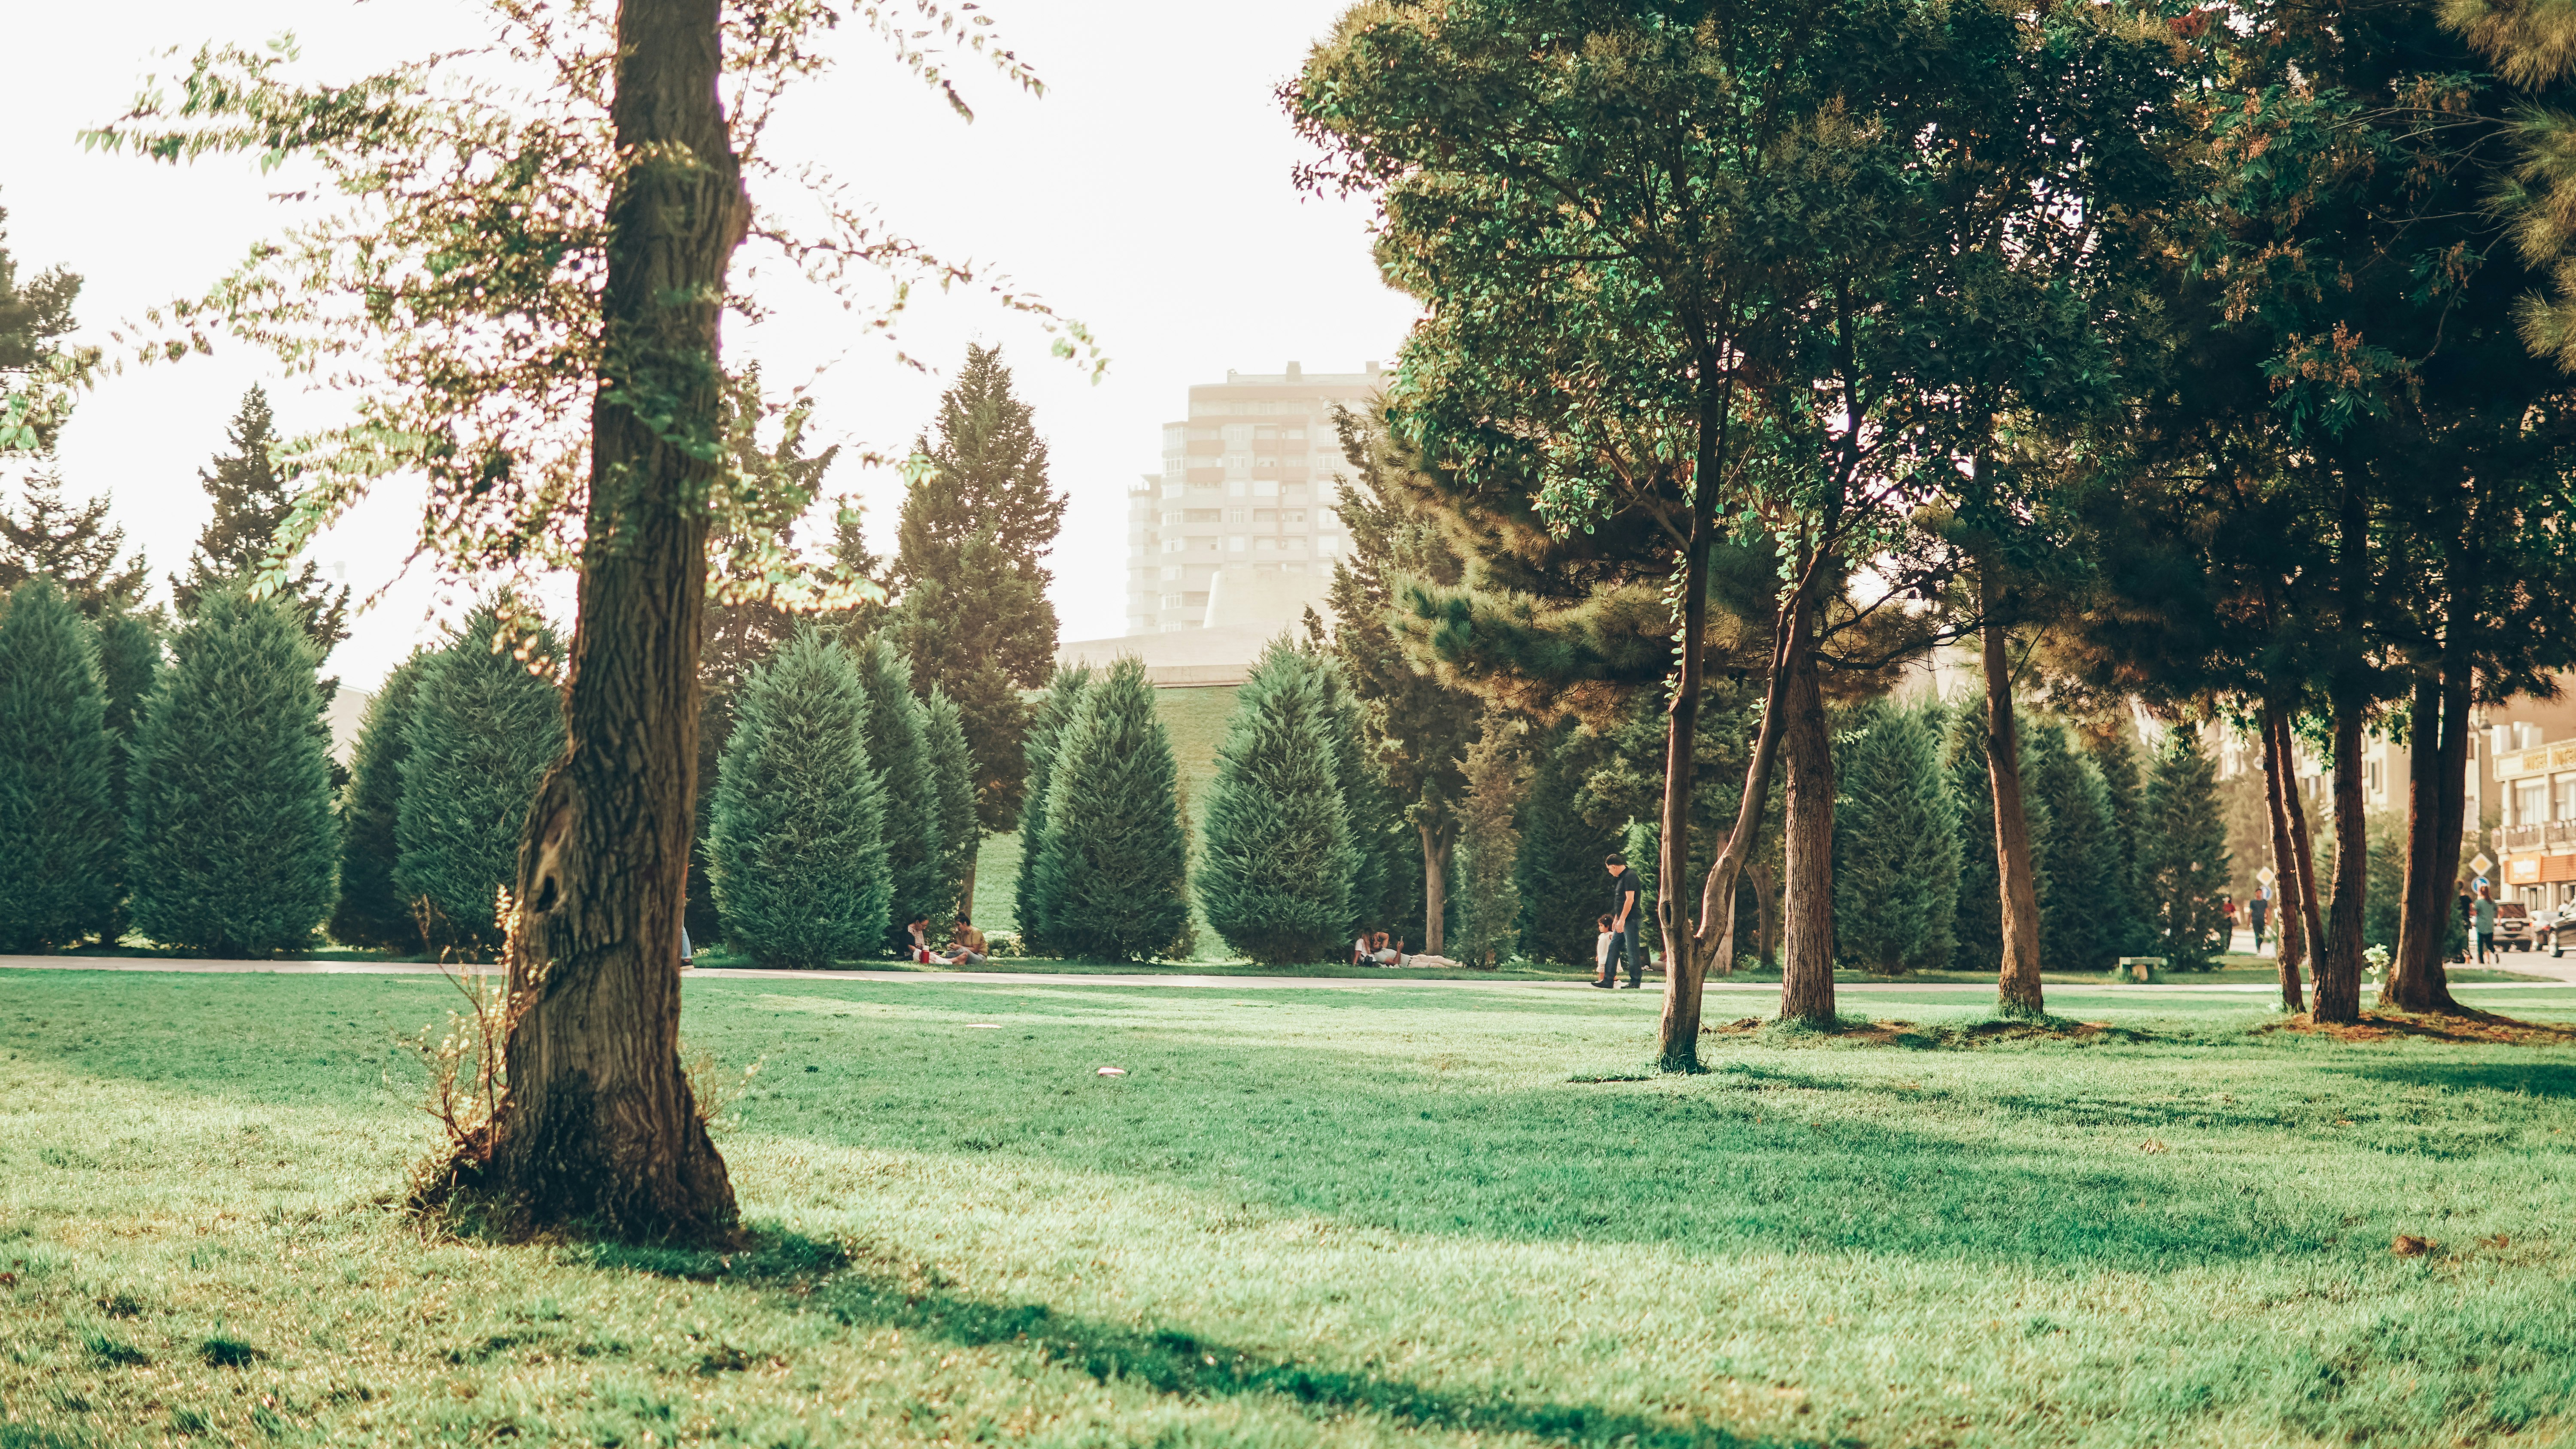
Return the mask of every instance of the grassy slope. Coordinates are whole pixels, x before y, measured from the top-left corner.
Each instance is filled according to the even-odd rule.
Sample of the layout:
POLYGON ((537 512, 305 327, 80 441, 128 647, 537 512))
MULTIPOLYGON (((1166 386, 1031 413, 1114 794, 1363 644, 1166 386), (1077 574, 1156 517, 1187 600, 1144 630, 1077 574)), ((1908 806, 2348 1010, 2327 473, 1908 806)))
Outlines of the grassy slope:
MULTIPOLYGON (((2183 1444, 2558 1442, 2576 1381, 2568 1221, 2576 1203, 2576 1071, 2565 1052, 2248 1036, 2261 1010, 2221 998, 2155 1002, 2159 1039, 1906 1052, 1712 1037, 1709 1077, 1577 1085, 1639 1061, 1654 998, 1526 989, 1304 993, 691 981, 691 1043, 765 1068, 725 1145, 747 1211, 773 1245, 735 1258, 426 1242, 372 1203, 425 1146, 421 1118, 385 1087, 387 1026, 415 1027, 445 1005, 436 980, 10 974, 0 995, 0 1445, 198 1441, 861 1444, 997 1441, 1040 1446, 2183 1444), (2399 1232, 2439 1241, 2426 1257, 2391 1256, 2399 1232)), ((2576 993, 2532 993, 2515 1010, 2576 1015, 2576 993)), ((2065 992, 2060 1008, 2100 1020, 2121 998, 2065 992)), ((1922 1021, 1945 1006, 1871 1002, 1922 1021)))

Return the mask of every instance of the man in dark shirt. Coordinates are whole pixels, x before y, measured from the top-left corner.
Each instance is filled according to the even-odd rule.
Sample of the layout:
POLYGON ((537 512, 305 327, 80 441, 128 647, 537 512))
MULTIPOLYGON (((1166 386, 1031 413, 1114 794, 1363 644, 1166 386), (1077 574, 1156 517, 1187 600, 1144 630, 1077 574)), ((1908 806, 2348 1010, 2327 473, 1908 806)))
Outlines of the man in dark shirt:
POLYGON ((1627 867, 1622 855, 1613 852, 1606 860, 1611 895, 1609 904, 1612 938, 1610 950, 1602 962, 1600 977, 1593 984, 1596 988, 1613 989, 1624 957, 1629 988, 1638 989, 1642 985, 1635 937, 1641 923, 1638 919, 1640 887, 1637 875, 1627 867))
POLYGON ((2253 950, 2260 956, 2266 941, 2271 902, 2268 896, 2268 888, 2258 886, 2257 893, 2248 904, 2248 912, 2253 938, 2253 950))

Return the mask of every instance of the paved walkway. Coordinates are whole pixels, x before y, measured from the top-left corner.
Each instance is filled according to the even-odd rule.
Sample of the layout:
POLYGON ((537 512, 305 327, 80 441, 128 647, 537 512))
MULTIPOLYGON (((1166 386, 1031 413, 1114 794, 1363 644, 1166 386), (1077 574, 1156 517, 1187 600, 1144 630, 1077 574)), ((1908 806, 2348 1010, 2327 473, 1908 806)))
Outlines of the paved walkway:
MULTIPOLYGON (((906 985, 959 984, 1082 987, 1155 987, 1246 990, 1309 989, 1383 990, 1388 988, 1589 990, 1584 980, 1424 979, 1393 972, 1383 977, 1321 977, 1124 973, 1071 974, 878 970, 773 971, 748 968, 701 968, 689 972, 695 979, 766 980, 783 984, 824 981, 906 985)), ((403 976, 434 976, 448 968, 424 964, 335 961, 279 961, 37 956, 0 956, 0 970, 78 970, 158 973, 403 976)), ((2069 982, 2048 982, 2050 993, 2100 993, 2139 998, 2159 996, 2275 996, 2279 988, 2272 983, 2168 983, 2151 985, 2069 982)), ((1838 983, 1836 993, 1991 997, 1995 986, 1979 983, 1838 983)), ((2534 960, 2560 969, 2566 979, 2543 982, 2454 983, 2456 992, 2555 990, 2576 983, 2576 957, 2553 961, 2543 954, 2534 960)), ((1777 996, 1778 982, 1708 981, 1710 993, 1777 996)), ((499 967, 465 968, 486 975, 499 967)), ((1637 994, 1659 996, 1658 985, 1637 994)), ((2518 961, 2513 969, 2539 971, 2518 961)))

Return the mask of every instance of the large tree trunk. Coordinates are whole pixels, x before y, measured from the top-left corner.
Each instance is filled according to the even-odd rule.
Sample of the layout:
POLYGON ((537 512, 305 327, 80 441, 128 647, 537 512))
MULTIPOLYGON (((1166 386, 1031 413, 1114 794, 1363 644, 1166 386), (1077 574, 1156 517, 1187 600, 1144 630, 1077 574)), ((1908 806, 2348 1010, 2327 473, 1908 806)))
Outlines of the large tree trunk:
POLYGON ((716 475, 718 306, 729 261, 750 215, 718 100, 718 0, 623 0, 613 117, 620 155, 632 159, 611 203, 603 371, 593 412, 593 473, 566 704, 567 751, 542 781, 521 844, 505 1055, 507 1079, 484 1179, 525 1225, 578 1227, 629 1238, 706 1240, 732 1232, 738 1213, 725 1165, 705 1132, 676 1047, 681 995, 676 965, 692 822, 706 523, 696 504, 716 475))
POLYGON ((2410 709, 2408 847, 2400 937, 2377 1003, 2384 1008, 2423 1012, 2460 1010, 2448 991, 2443 956, 2458 873, 2465 791, 2466 738, 2470 694, 2465 667, 2453 669, 2448 658, 2439 676, 2418 679, 2410 709))
POLYGON ((2272 908, 2277 934, 2276 957, 2284 1012, 2295 1014, 2305 1010, 2301 962, 2304 942, 2303 909, 2304 892, 2287 809, 2287 795, 2297 788, 2282 752, 2277 709, 2266 700, 2263 709, 2263 751, 2272 859, 2275 876, 2272 908))
POLYGON ((2346 697, 2335 700, 2334 785, 2336 872, 2332 917, 2317 957, 2314 1020, 2345 1025, 2358 1021, 2367 881, 2367 838, 2362 789, 2363 711, 2359 701, 2346 697))
POLYGON ((1433 819, 1433 812, 1427 812, 1416 824, 1422 848, 1425 874, 1425 921, 1421 954, 1444 955, 1447 872, 1457 830, 1456 822, 1443 809, 1433 819))
POLYGON ((1987 619, 1981 630, 1988 719, 1986 749, 1995 824, 1995 845, 2001 903, 2001 951, 1997 1011, 2004 1016, 2031 1017, 2045 1015, 2038 944, 2038 919, 2029 833, 2020 773, 2007 630, 1997 619, 1988 569, 1979 567, 1980 609, 1987 619))
POLYGON ((2322 912, 2321 887, 2314 858, 2313 833, 2308 822, 2304 796, 2296 775, 2295 739, 2286 713, 2275 711, 2272 722, 2283 767, 2284 808, 2291 829, 2291 846, 2297 865, 2295 896, 2291 903, 2301 926, 2300 943, 2302 959, 2312 963, 2322 952, 2325 935, 2322 912))
POLYGON ((1696 735, 1704 678, 1705 622, 1709 561, 1715 527, 1714 512, 1721 419, 1710 418, 1704 392, 1695 462, 1697 477, 1684 544, 1680 598, 1681 634, 1678 667, 1667 709, 1667 744, 1659 836, 1655 916, 1664 948, 1665 1000, 1659 1026, 1658 1060, 1662 1071, 1697 1071, 1701 992, 1708 964, 1693 948, 1684 904, 1690 859, 1690 824, 1696 781, 1696 735))
POLYGON ((1780 939, 1778 883, 1767 862, 1756 861, 1745 867, 1752 883, 1757 911, 1757 958, 1762 968, 1771 969, 1776 965, 1780 939))
POLYGON ((1828 1024, 1837 1019, 1833 965, 1832 850, 1834 775, 1830 737, 1812 649, 1791 662, 1782 748, 1786 764, 1785 853, 1787 934, 1783 961, 1780 1019, 1828 1024))

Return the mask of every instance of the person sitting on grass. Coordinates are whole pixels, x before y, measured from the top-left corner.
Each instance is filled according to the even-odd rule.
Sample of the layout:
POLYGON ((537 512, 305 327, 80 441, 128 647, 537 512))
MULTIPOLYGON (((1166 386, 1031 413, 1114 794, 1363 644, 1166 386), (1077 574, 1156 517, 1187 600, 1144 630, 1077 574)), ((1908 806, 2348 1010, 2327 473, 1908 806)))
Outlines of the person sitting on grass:
POLYGON ((1371 934, 1364 928, 1355 941, 1352 949, 1350 965, 1365 966, 1373 964, 1373 947, 1371 934))
POLYGON ((951 954, 936 958, 942 965, 983 964, 987 961, 987 941, 983 934, 973 926, 969 917, 961 913, 956 917, 951 943, 951 954))
POLYGON ((905 929, 910 941, 911 958, 918 964, 929 964, 935 960, 927 939, 929 921, 926 915, 909 923, 905 929))

